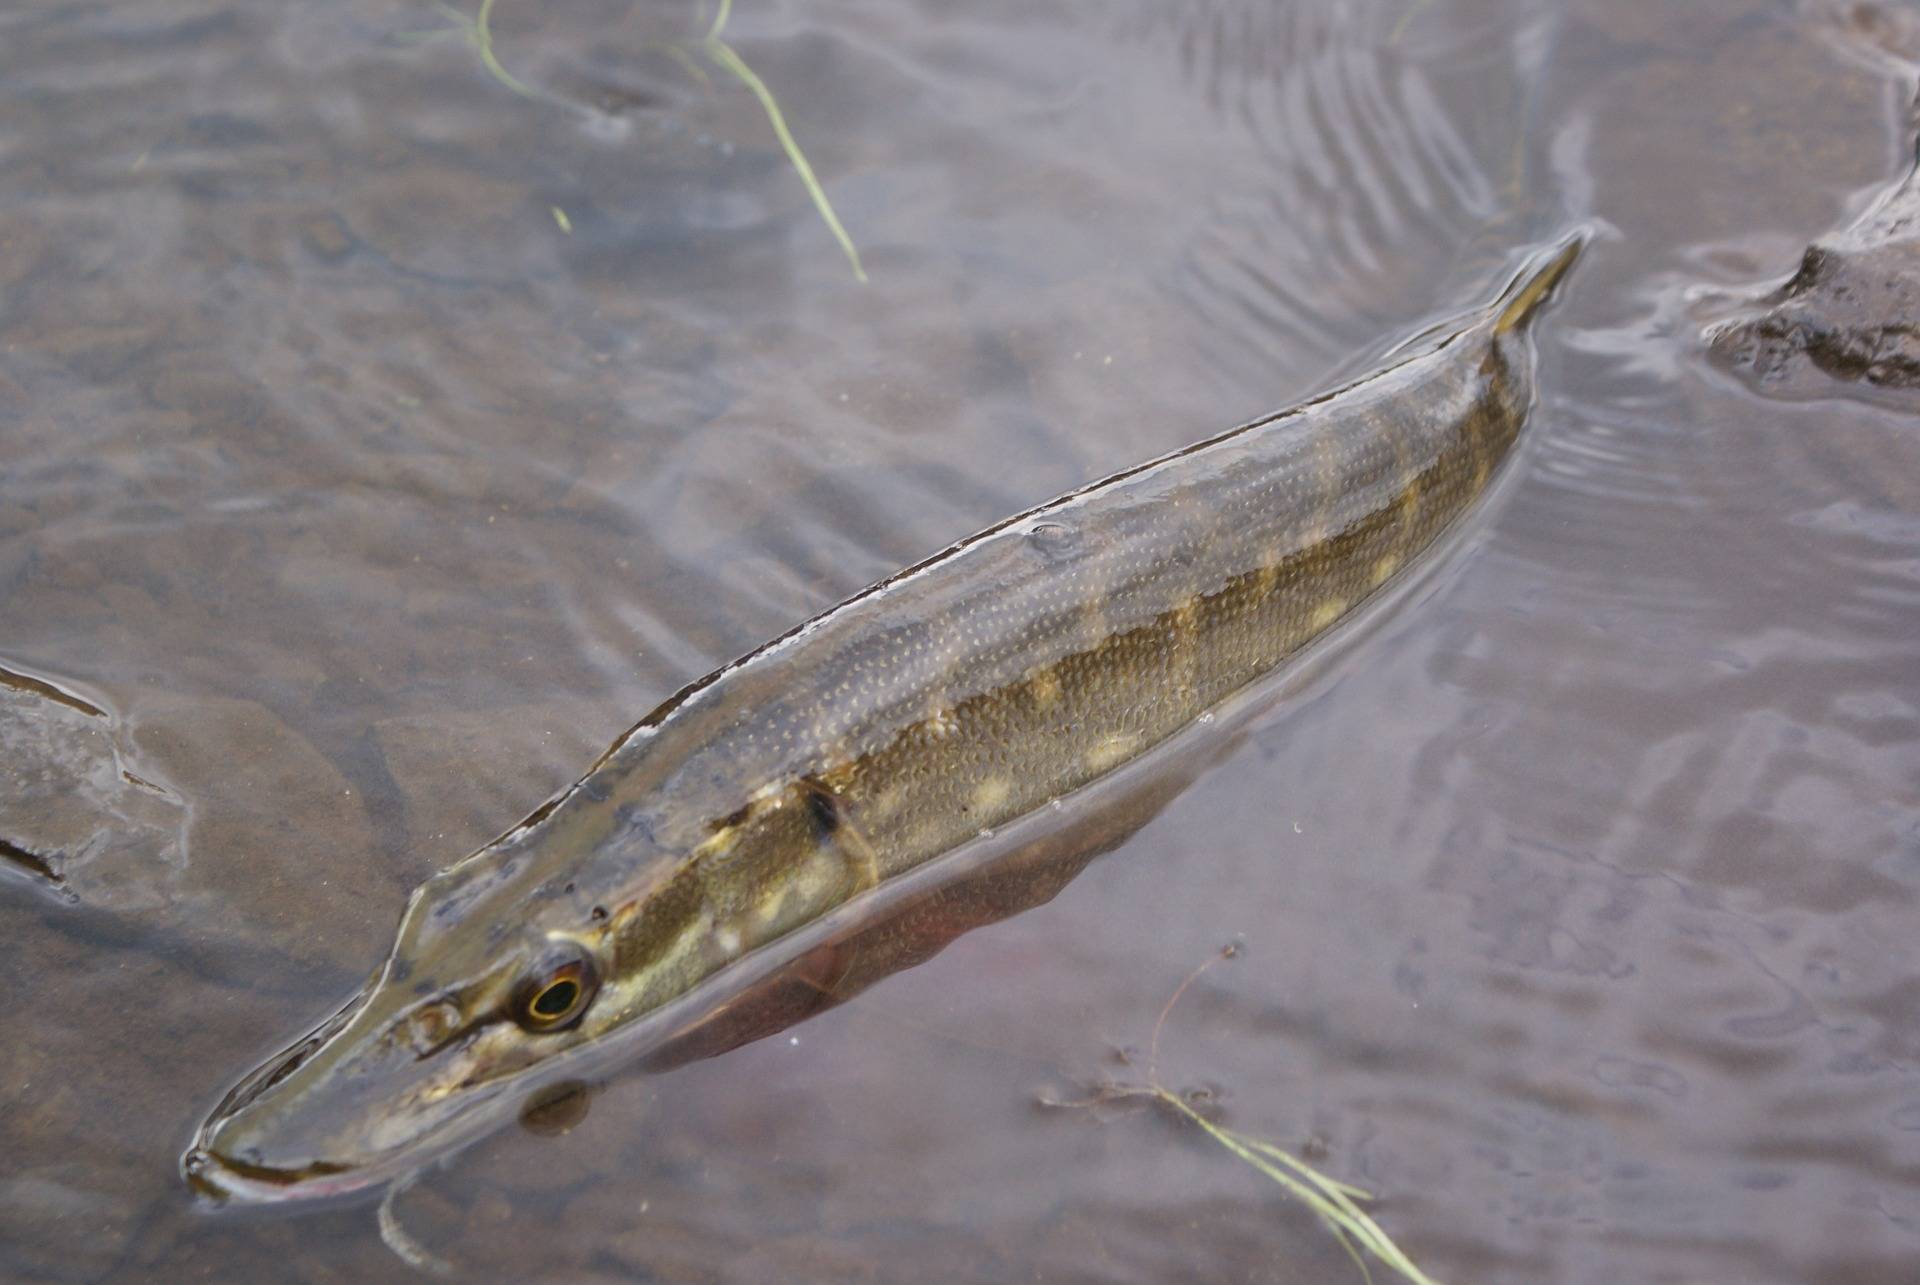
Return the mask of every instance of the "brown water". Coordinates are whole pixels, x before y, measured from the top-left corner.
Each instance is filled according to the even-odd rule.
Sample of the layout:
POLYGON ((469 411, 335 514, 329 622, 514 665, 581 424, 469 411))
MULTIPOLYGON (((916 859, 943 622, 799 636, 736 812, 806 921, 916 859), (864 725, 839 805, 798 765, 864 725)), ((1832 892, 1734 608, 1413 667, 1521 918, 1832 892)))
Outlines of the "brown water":
POLYGON ((22 0, 0 13, 0 667, 0 941, 0 1278, 361 1280, 402 1274, 367 1205, 219 1216, 193 1208, 175 1166, 194 1125, 232 1078, 336 1008, 383 953, 408 889, 528 812, 672 688, 1004 513, 1324 387, 1487 290, 1507 249, 1588 218, 1603 234, 1541 335, 1543 400, 1521 474, 1447 567, 1147 826, 1043 908, 985 929, 818 1020, 720 1058, 607 1085, 571 1132, 504 1130, 399 1197, 409 1234, 465 1274, 523 1279, 1357 1280, 1314 1221, 1204 1136, 1155 1112, 1045 1110, 1039 1100, 1117 1075, 1182 977, 1232 939, 1245 948, 1183 998, 1162 1039, 1162 1078, 1215 1094, 1222 1117, 1377 1192, 1386 1229, 1445 1282, 1912 1281, 1920 1258, 1920 420, 1854 401, 1765 402, 1707 368, 1697 330, 1719 296, 1787 274, 1805 241, 1853 213, 1907 156, 1911 15, 1839 3, 1482 0, 968 4, 740 0, 725 34, 777 97, 872 277, 859 285, 749 92, 707 62, 705 85, 665 48, 705 30, 692 3, 499 3, 491 26, 506 86, 451 19, 427 2, 75 4, 22 0))

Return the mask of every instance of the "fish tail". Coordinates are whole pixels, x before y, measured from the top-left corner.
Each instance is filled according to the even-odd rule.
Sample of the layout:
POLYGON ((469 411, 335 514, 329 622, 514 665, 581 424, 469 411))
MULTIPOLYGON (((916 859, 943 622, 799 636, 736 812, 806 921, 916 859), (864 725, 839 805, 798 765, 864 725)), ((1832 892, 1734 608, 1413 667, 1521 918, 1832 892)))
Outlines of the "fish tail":
POLYGON ((1589 238, 1588 229, 1580 228, 1568 235, 1551 247, 1535 256, 1494 305, 1496 312, 1491 331, 1497 335, 1524 329, 1538 310, 1552 295, 1556 286, 1579 258, 1589 238))

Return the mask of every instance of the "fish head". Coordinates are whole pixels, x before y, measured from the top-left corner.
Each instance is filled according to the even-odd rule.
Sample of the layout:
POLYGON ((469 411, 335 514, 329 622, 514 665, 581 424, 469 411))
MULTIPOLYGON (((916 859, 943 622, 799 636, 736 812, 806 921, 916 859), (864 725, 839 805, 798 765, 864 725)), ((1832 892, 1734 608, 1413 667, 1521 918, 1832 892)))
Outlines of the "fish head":
POLYGON ((551 874, 533 846, 501 842, 423 883, 407 904, 393 948, 361 993, 336 1016, 236 1084, 203 1125, 182 1164, 190 1185, 216 1202, 275 1202, 345 1194, 398 1178, 482 1131, 545 1079, 537 1073, 611 1024, 606 997, 612 950, 607 911, 562 874, 551 874))

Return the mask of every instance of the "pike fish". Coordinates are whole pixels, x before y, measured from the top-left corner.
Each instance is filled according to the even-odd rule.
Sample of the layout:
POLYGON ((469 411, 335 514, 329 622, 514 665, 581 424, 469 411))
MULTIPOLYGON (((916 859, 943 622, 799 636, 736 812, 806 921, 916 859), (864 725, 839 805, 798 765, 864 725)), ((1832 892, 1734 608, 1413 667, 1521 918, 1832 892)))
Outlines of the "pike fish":
POLYGON ((1397 581, 1476 502, 1513 451, 1535 397, 1529 323, 1580 254, 1579 234, 1537 253, 1498 299, 1391 365, 1337 391, 1119 473, 993 526, 885 580, 676 694, 629 731, 579 780, 513 830, 425 882, 407 902, 392 951, 364 989, 332 1020, 242 1080, 208 1117, 181 1163, 191 1185, 217 1200, 272 1201, 340 1194, 399 1178, 494 1125, 508 1104, 605 1054, 665 1014, 697 1015, 702 997, 789 937, 911 880, 983 835, 1076 794, 1192 727, 1397 581))

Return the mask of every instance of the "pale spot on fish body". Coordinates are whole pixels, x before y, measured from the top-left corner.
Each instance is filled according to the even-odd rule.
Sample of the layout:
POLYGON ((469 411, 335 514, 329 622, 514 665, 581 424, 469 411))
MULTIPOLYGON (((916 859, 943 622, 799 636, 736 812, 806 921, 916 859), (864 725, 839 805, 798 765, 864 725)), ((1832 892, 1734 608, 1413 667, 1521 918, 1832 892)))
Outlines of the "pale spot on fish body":
POLYGON ((1106 770, 1127 759, 1139 737, 1132 735, 1113 735, 1105 738, 1086 753, 1084 761, 1088 767, 1097 772, 1106 770))
POLYGON ((986 779, 977 785, 971 794, 971 806, 976 812, 993 812, 1000 808, 1011 795, 1011 783, 1007 778, 997 776, 986 779))
POLYGON ((868 814, 876 818, 884 818, 893 814, 898 808, 905 796, 905 785, 897 782, 887 786, 874 796, 867 808, 868 814))
POLYGON ((1257 583, 1259 590, 1263 593, 1271 592, 1278 582, 1285 559, 1285 552, 1280 546, 1274 545, 1263 549, 1259 566, 1257 583))
POLYGON ((1051 709, 1062 697, 1062 689, 1056 670, 1051 666, 1040 666, 1030 671, 1027 679, 1029 690, 1037 707, 1043 710, 1051 709))
POLYGON ((1335 598, 1323 602, 1314 609, 1311 619, 1312 628, 1316 632, 1327 628, 1343 614, 1347 605, 1345 599, 1335 598))

